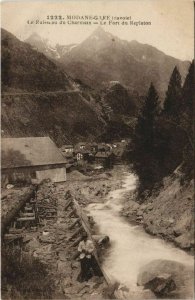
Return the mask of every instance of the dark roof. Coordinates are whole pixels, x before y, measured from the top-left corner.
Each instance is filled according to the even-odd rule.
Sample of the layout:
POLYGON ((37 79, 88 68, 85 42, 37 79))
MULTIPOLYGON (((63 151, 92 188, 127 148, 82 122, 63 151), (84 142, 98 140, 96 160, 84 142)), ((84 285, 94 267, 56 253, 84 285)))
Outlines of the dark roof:
POLYGON ((78 142, 75 146, 75 147, 79 146, 77 147, 81 146, 84 146, 88 143, 84 142, 78 142))
POLYGON ((66 159, 63 156, 60 151, 52 140, 48 137, 25 137, 21 138, 2 138, 1 142, 2 156, 2 168, 22 167, 27 166, 47 165, 58 164, 62 164, 66 163, 66 159))
POLYGON ((64 156, 66 160, 66 157, 68 159, 73 157, 73 153, 71 152, 67 153, 69 152, 62 151, 63 158, 64 156))
POLYGON ((68 149, 73 148, 73 145, 64 145, 59 149, 63 150, 64 149, 68 149))
POLYGON ((110 157, 112 153, 108 152, 97 152, 95 156, 97 158, 106 158, 110 157))
POLYGON ((84 154, 90 154, 91 152, 89 150, 85 149, 77 149, 73 151, 75 152, 75 154, 79 153, 84 154))
POLYGON ((98 144, 98 150, 102 151, 101 150, 109 151, 110 150, 110 146, 109 146, 105 144, 98 144))

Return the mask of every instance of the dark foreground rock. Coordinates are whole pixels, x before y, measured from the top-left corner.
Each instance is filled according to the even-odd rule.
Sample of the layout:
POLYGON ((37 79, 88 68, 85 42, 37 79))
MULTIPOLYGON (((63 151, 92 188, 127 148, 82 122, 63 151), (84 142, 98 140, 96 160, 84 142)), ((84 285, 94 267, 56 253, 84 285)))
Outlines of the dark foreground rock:
POLYGON ((165 296, 171 294, 169 293, 173 291, 176 289, 176 285, 171 275, 167 274, 162 274, 155 277, 146 283, 144 286, 145 289, 149 289, 153 291, 157 296, 165 296))
POLYGON ((169 298, 169 297, 173 298, 184 299, 193 299, 193 268, 184 265, 178 262, 166 260, 153 260, 142 268, 138 276, 137 283, 139 286, 143 286, 148 289, 148 288, 152 290, 155 294, 164 298, 169 298))

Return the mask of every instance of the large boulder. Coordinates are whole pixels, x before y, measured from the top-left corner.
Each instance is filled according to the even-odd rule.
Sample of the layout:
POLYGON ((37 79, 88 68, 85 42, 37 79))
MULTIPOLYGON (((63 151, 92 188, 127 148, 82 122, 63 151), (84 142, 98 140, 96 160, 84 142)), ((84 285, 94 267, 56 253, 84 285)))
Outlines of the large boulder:
POLYGON ((175 227, 173 229, 174 233, 176 237, 181 235, 185 233, 187 231, 189 231, 192 226, 193 220, 192 221, 192 216, 189 216, 189 213, 187 212, 186 211, 176 223, 175 227))
POLYGON ((92 235, 93 240, 97 243, 98 247, 99 246, 107 245, 108 244, 110 239, 109 240, 109 236, 105 235, 92 235))
POLYGON ((176 289, 176 285, 171 275, 167 274, 162 274, 155 277, 151 280, 147 282, 144 286, 145 289, 149 289, 154 292, 157 296, 163 296, 170 295, 168 294, 176 289))
POLYGON ((179 236, 174 239, 174 243, 178 246, 183 249, 189 249, 194 247, 194 233, 192 232, 187 232, 179 236))
POLYGON ((140 206, 137 202, 130 200, 129 199, 122 211, 122 215, 128 217, 134 215, 136 215, 137 211, 139 210, 140 206))
POLYGON ((138 286, 143 286, 146 288, 150 287, 152 291, 158 295, 165 296, 163 297, 173 296, 173 295, 179 299, 184 298, 182 299, 189 298, 193 298, 193 267, 186 266, 181 263, 169 260, 154 260, 142 267, 138 275, 137 282, 138 286))
POLYGON ((130 200, 128 202, 128 209, 132 212, 136 212, 139 208, 140 206, 137 202, 130 200))

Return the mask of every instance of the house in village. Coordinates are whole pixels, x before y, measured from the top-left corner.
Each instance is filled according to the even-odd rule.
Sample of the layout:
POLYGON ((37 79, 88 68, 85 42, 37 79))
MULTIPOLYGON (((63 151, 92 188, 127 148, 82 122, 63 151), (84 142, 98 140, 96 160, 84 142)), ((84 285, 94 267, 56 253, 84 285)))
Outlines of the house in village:
POLYGON ((98 151, 96 152, 110 152, 112 148, 111 145, 103 143, 99 143, 98 146, 98 151))
POLYGON ((74 149, 73 145, 63 145, 60 149, 62 153, 65 157, 69 157, 73 156, 73 153, 74 149))
POLYGON ((98 144, 94 142, 92 143, 90 143, 90 149, 92 153, 97 153, 98 151, 98 144))
POLYGON ((115 143, 116 147, 113 147, 113 153, 115 156, 115 163, 118 164, 116 163, 120 164, 127 154, 128 141, 126 140, 121 140, 121 142, 117 142, 115 143))
POLYGON ((75 156, 74 150, 74 146, 72 145, 63 145, 60 149, 60 150, 62 154, 66 159, 67 160, 66 169, 67 172, 71 172, 72 170, 76 168, 77 164, 77 158, 75 156))
POLYGON ((90 151, 87 149, 86 148, 86 143, 82 142, 80 142, 76 144, 74 148, 74 154, 76 157, 77 161, 87 160, 89 155, 90 155, 90 151))
POLYGON ((48 137, 24 137, 22 138, 2 138, 2 146, 1 163, 3 186, 8 183, 25 182, 31 182, 34 178, 38 181, 45 179, 50 179, 54 182, 59 182, 66 181, 66 160, 61 153, 52 140, 48 137))
POLYGON ((113 164, 115 159, 115 155, 111 152, 100 151, 96 153, 95 158, 95 162, 101 165, 106 168, 108 168, 112 167, 113 164))
POLYGON ((86 149, 83 149, 79 150, 75 150, 75 154, 77 159, 77 161, 81 161, 81 160, 85 161, 90 162, 92 161, 94 156, 92 155, 94 154, 90 153, 92 152, 86 149))
POLYGON ((88 144, 84 142, 80 142, 76 144, 74 148, 74 150, 82 150, 86 148, 86 144, 88 144))

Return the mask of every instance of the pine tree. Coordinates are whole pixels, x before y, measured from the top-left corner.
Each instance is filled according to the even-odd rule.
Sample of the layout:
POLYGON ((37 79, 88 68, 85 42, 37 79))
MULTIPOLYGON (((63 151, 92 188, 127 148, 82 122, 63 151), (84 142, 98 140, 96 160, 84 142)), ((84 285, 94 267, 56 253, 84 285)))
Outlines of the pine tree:
POLYGON ((194 96, 194 87, 195 83, 194 68, 194 59, 191 64, 183 86, 182 93, 183 107, 180 115, 179 124, 180 128, 185 132, 187 139, 187 143, 184 148, 183 153, 183 158, 184 163, 183 165, 184 169, 184 173, 188 176, 186 177, 192 178, 193 176, 193 166, 192 162, 194 157, 193 133, 193 120, 194 96))
POLYGON ((193 60, 189 68, 188 73, 185 80, 182 91, 183 101, 183 108, 185 111, 189 111, 187 112, 192 115, 193 113, 193 107, 194 89, 195 84, 194 67, 194 60, 193 60))
MULTIPOLYGON (((192 61, 191 66, 190 64, 189 70, 184 83, 183 88, 178 88, 177 90, 177 94, 175 97, 175 108, 174 112, 172 109, 172 115, 171 113, 171 109, 167 110, 168 114, 167 115, 168 117, 166 121, 178 128, 185 134, 191 146, 192 149, 193 147, 192 139, 193 125, 193 111, 194 89, 194 61, 192 61)), ((168 88, 167 94, 171 89, 168 88)), ((171 91, 176 90, 174 87, 171 91)), ((179 86, 179 84, 176 85, 179 86)))
POLYGON ((152 186, 153 182, 156 177, 158 167, 158 163, 155 158, 154 155, 155 148, 154 144, 155 136, 155 126, 157 115, 158 117, 159 109, 158 94, 153 84, 151 83, 146 99, 138 119, 133 140, 134 148, 134 167, 135 171, 139 177, 140 184, 139 187, 140 194, 145 189, 152 186))
POLYGON ((146 151, 152 151, 153 145, 154 135, 154 131, 155 119, 158 114, 159 110, 158 94, 152 82, 148 91, 148 95, 147 96, 140 115, 138 118, 136 129, 137 142, 139 145, 142 144, 142 146, 145 150, 146 151))
POLYGON ((164 103, 164 112, 169 116, 174 116, 176 119, 177 117, 182 105, 181 97, 182 93, 182 89, 181 76, 177 67, 175 67, 170 78, 170 79, 167 92, 166 93, 166 97, 164 103))
MULTIPOLYGON (((181 84, 181 77, 178 72, 178 71, 174 69, 168 88, 164 105, 163 121, 167 128, 167 136, 169 136, 169 153, 168 158, 172 158, 174 167, 174 160, 177 164, 181 164, 185 165, 185 173, 191 174, 191 169, 193 157, 193 107, 194 85, 194 62, 192 62, 189 68, 189 70, 182 89, 181 84)), ((171 170, 172 165, 169 161, 169 169, 171 170)))

